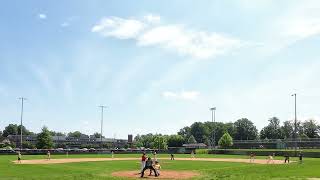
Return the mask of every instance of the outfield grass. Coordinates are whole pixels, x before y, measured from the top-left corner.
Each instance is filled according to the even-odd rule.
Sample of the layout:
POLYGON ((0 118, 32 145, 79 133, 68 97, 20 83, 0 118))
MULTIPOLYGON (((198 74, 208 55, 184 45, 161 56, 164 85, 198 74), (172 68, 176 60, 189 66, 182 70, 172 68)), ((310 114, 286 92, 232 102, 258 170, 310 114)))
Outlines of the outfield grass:
MULTIPOLYGON (((250 151, 254 152, 265 151, 273 151, 288 152, 295 152, 295 150, 293 149, 217 149, 215 150, 220 150, 235 151, 250 151)), ((297 152, 320 152, 320 149, 297 149, 297 152)))
MULTIPOLYGON (((200 172, 201 176, 192 179, 278 179, 303 179, 319 177, 320 179, 320 159, 309 158, 305 158, 302 164, 296 163, 281 165, 264 165, 241 163, 219 162, 184 161, 179 161, 161 160, 163 170, 194 170, 200 172)), ((132 170, 139 170, 140 165, 138 161, 115 161, 93 162, 70 163, 64 164, 30 165, 16 165, 11 162, 16 159, 16 156, 8 155, 2 155, 0 158, 0 179, 47 179, 102 179, 122 179, 120 178, 112 177, 111 173, 115 171, 132 170)), ((248 158, 247 156, 229 155, 210 155, 203 154, 196 157, 209 158, 215 157, 222 158, 248 158)), ((101 157, 110 157, 109 153, 105 155, 100 154, 98 155, 69 155, 68 158, 101 157)), ((23 156, 23 159, 42 159, 46 157, 45 155, 30 155, 26 156, 23 156)), ((139 154, 116 154, 115 157, 139 157, 139 154)), ((52 155, 52 158, 66 158, 66 155, 52 155)), ((190 157, 190 155, 176 155, 176 157, 190 157)), ((169 158, 169 155, 160 154, 159 157, 164 157, 169 158)), ((267 158, 258 156, 257 158, 267 158)), ((298 160, 294 158, 291 158, 291 160, 298 160)), ((277 157, 278 159, 282 159, 282 157, 277 157)))

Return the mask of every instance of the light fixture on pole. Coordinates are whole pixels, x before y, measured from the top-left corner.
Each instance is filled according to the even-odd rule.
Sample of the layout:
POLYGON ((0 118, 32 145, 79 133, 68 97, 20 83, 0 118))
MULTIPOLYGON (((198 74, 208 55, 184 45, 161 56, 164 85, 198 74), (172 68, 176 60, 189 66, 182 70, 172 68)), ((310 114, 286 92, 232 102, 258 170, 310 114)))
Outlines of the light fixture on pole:
POLYGON ((216 134, 215 129, 216 129, 215 126, 215 115, 216 107, 214 107, 210 108, 210 109, 212 113, 212 117, 213 129, 213 138, 212 142, 213 140, 212 144, 214 149, 215 149, 215 140, 216 142, 215 137, 215 132, 216 134))

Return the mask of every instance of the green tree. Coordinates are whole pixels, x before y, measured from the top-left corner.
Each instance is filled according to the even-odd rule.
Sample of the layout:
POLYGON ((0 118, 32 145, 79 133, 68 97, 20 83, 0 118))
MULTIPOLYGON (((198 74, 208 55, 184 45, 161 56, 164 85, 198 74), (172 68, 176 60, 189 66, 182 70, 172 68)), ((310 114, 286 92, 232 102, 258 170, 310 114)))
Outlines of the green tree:
POLYGON ((297 136, 300 137, 306 135, 304 131, 303 122, 299 120, 297 120, 297 136))
POLYGON ((214 134, 216 138, 215 139, 215 144, 217 144, 218 140, 223 134, 224 130, 225 131, 224 127, 224 123, 220 122, 209 122, 209 121, 204 123, 205 126, 208 127, 208 131, 209 131, 208 135, 206 135, 207 142, 204 143, 207 144, 213 144, 214 134))
POLYGON ((135 146, 138 147, 150 148, 159 149, 167 149, 167 139, 168 137, 164 135, 159 134, 155 134, 149 133, 150 134, 142 135, 137 135, 135 138, 135 146))
POLYGON ((136 146, 139 147, 152 148, 154 141, 153 143, 154 135, 151 133, 144 135, 137 135, 135 138, 136 146))
POLYGON ((235 129, 233 123, 229 123, 215 122, 205 122, 204 125, 208 127, 209 131, 209 135, 207 136, 208 142, 205 144, 213 144, 214 135, 215 133, 215 145, 217 145, 218 141, 222 136, 225 132, 230 132, 232 133, 228 133, 232 136, 234 136, 235 132, 235 129))
POLYGON ((3 137, 7 137, 9 135, 17 135, 18 133, 18 126, 15 124, 9 124, 8 127, 7 125, 3 131, 3 137))
MULTIPOLYGON (((224 126, 224 132, 228 132, 232 138, 233 136, 234 138, 236 131, 234 124, 235 123, 230 122, 229 123, 225 123, 224 126)), ((250 127, 254 129, 256 127, 250 127)), ((253 135, 255 136, 258 134, 253 135)), ((256 137, 255 138, 256 140, 256 137)))
MULTIPOLYGON (((22 126, 22 131, 23 135, 34 135, 34 133, 28 130, 28 128, 27 130, 25 126, 22 126)), ((21 130, 21 125, 18 125, 17 128, 18 134, 20 134, 21 130)))
MULTIPOLYGON (((101 133, 96 132, 92 135, 96 138, 101 138, 101 133)), ((105 137, 103 136, 102 136, 103 138, 105 137)))
POLYGON ((222 148, 226 148, 229 147, 233 145, 233 140, 229 133, 227 132, 225 133, 224 134, 221 138, 220 138, 218 143, 220 147, 221 146, 222 148))
POLYGON ((190 144, 192 144, 197 143, 197 142, 194 136, 192 134, 188 139, 187 143, 190 144))
MULTIPOLYGON (((21 131, 21 125, 14 124, 10 124, 6 127, 5 128, 2 135, 3 137, 7 137, 9 135, 19 135, 21 131)), ((33 135, 34 133, 25 128, 25 126, 22 126, 22 131, 23 135, 33 135)))
POLYGON ((263 139, 267 138, 270 139, 282 139, 283 137, 283 135, 280 126, 280 121, 277 117, 273 117, 268 120, 269 122, 269 124, 260 131, 260 138, 263 139))
POLYGON ((252 140, 256 139, 258 134, 258 130, 257 130, 256 126, 254 126, 253 122, 252 122, 246 118, 244 118, 237 120, 234 124, 234 139, 239 140, 252 140))
POLYGON ((38 140, 37 144, 37 148, 40 149, 49 149, 53 148, 53 142, 52 137, 50 133, 50 132, 47 127, 44 126, 42 129, 42 132, 38 134, 37 139, 38 140))
POLYGON ((303 131, 306 136, 307 134, 307 137, 312 138, 318 138, 319 136, 319 127, 316 121, 312 119, 311 119, 304 121, 302 125, 303 127, 303 131))
POLYGON ((294 129, 294 124, 290 121, 284 121, 283 124, 283 126, 281 126, 281 131, 283 138, 291 138, 293 137, 294 129))
POLYGON ((37 147, 29 142, 25 141, 22 143, 22 146, 25 148, 31 149, 35 149, 37 147))
POLYGON ((170 135, 167 140, 167 143, 168 147, 180 147, 182 146, 184 142, 184 138, 180 135, 170 135))
POLYGON ((61 132, 51 131, 50 132, 51 136, 65 136, 65 134, 61 132))
POLYGON ((194 137, 196 141, 200 143, 204 143, 208 138, 210 136, 209 127, 204 125, 202 122, 196 122, 191 125, 191 133, 194 137))
POLYGON ((187 126, 179 130, 178 135, 180 135, 184 138, 184 142, 188 142, 187 141, 191 134, 191 128, 187 126))
POLYGON ((309 138, 306 134, 302 133, 301 135, 300 133, 298 137, 304 139, 308 139, 309 138))
POLYGON ((76 132, 70 132, 68 133, 68 137, 72 137, 77 138, 83 137, 88 138, 89 136, 85 134, 83 134, 79 131, 74 131, 76 132))
POLYGON ((152 148, 157 149, 167 149, 168 145, 167 146, 167 141, 168 137, 164 135, 158 134, 156 136, 155 134, 153 141, 154 143, 152 144, 152 148))
POLYGON ((54 147, 57 148, 65 148, 63 149, 67 148, 67 144, 65 143, 58 143, 60 144, 55 144, 54 147))

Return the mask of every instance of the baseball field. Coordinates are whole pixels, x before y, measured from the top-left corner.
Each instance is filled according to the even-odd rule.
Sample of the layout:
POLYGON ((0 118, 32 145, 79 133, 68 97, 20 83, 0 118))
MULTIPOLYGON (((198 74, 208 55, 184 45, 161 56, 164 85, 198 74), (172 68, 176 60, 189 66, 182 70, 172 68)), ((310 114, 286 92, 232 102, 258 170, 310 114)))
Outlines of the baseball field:
MULTIPOLYGON (((175 160, 170 160, 169 154, 159 154, 158 158, 161 165, 161 174, 156 179, 249 179, 315 179, 320 178, 320 159, 312 158, 304 158, 301 164, 297 158, 290 158, 291 164, 284 164, 283 157, 276 157, 274 161, 268 164, 265 156, 257 156, 253 164, 250 162, 247 156, 230 155, 216 155, 198 154, 195 158, 191 158, 190 155, 175 155, 175 160)), ((140 154, 116 154, 113 160, 110 154, 95 154, 93 155, 52 155, 50 160, 46 160, 46 155, 23 155, 21 163, 16 162, 17 157, 13 155, 0 155, 0 179, 86 179, 135 179, 139 178, 140 160, 140 154)), ((148 176, 149 171, 146 171, 145 176, 146 179, 155 179, 154 176, 148 176)))

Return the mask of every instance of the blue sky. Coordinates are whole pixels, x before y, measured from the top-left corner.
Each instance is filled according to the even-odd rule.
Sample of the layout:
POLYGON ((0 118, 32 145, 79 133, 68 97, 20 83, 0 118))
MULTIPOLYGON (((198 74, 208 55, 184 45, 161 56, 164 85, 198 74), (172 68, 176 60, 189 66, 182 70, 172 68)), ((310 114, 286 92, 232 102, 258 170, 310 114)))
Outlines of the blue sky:
POLYGON ((320 3, 316 1, 251 1, 247 0, 227 1, 203 1, 199 2, 182 0, 172 1, 78 1, 1 1, 0 10, 0 126, 2 130, 8 123, 19 123, 20 103, 18 97, 23 96, 27 98, 25 105, 24 125, 38 133, 44 124, 52 130, 65 132, 78 130, 90 134, 100 130, 100 114, 98 106, 102 104, 108 106, 105 112, 104 134, 109 137, 126 138, 127 134, 143 134, 148 132, 170 134, 176 133, 179 129, 196 121, 211 121, 210 107, 217 107, 217 121, 230 122, 245 117, 253 121, 259 129, 266 125, 269 117, 278 116, 281 121, 292 120, 294 113, 294 99, 290 95, 297 92, 298 104, 298 118, 302 120, 312 118, 320 121, 320 85, 319 81, 320 73, 319 49, 320 31, 320 3))

